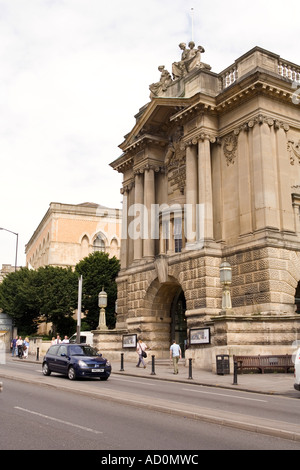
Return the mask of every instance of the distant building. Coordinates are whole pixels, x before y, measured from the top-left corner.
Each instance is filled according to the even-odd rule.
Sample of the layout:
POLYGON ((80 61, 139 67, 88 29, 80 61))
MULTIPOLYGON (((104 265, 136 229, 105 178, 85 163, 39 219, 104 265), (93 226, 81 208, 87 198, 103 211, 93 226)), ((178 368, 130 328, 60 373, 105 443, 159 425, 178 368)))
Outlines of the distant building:
POLYGON ((11 273, 16 271, 20 269, 20 267, 16 267, 13 265, 7 264, 3 264, 1 268, 0 269, 0 283, 2 282, 5 277, 6 276, 11 273))
POLYGON ((51 203, 48 210, 30 239, 25 248, 27 266, 36 269, 42 266, 75 267, 78 262, 95 251, 102 251, 108 253, 110 257, 116 256, 119 259, 121 231, 121 210, 109 208, 93 203, 84 203, 77 205, 57 203, 51 203))

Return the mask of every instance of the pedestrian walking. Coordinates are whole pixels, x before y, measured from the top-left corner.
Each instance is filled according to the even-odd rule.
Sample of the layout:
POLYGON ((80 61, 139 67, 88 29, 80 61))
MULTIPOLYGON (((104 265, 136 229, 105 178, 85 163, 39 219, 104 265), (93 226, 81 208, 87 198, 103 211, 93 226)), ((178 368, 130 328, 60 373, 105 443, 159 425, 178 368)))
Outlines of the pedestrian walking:
POLYGON ((21 336, 19 336, 17 341, 16 343, 18 352, 18 356, 21 360, 23 356, 23 341, 21 336))
POLYGON ((175 374, 178 374, 178 362, 182 355, 180 346, 177 344, 175 340, 173 340, 173 344, 170 347, 170 359, 174 360, 173 361, 174 371, 173 373, 175 374))
POLYGON ((29 339, 27 336, 24 341, 23 348, 23 354, 25 359, 28 358, 29 346, 29 339))
POLYGON ((60 336, 58 334, 55 341, 55 344, 60 344, 61 342, 60 336))
POLYGON ((69 343, 69 340, 67 335, 65 335, 63 340, 62 343, 69 343))
POLYGON ((144 363, 144 358, 147 357, 146 349, 148 348, 146 344, 141 340, 138 341, 137 349, 137 353, 139 357, 138 362, 139 363, 135 366, 138 367, 139 367, 142 362, 143 367, 146 368, 145 361, 144 363))
POLYGON ((18 336, 15 337, 17 338, 13 338, 11 344, 12 353, 12 357, 17 356, 18 352, 17 345, 18 336))

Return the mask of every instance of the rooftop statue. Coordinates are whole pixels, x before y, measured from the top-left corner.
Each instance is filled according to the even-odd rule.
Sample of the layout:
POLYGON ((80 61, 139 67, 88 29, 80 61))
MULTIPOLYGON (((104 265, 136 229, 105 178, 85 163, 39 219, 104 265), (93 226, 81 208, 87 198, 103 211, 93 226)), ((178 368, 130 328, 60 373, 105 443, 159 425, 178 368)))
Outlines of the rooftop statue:
POLYGON ((152 84, 149 87, 151 93, 150 94, 150 98, 152 98, 156 96, 161 96, 162 92, 166 91, 166 90, 172 83, 172 78, 170 74, 165 68, 165 66, 159 66, 158 69, 161 73, 160 81, 152 84))
POLYGON ((188 45, 190 49, 186 49, 186 43, 180 43, 178 47, 183 50, 180 62, 174 62, 172 65, 172 70, 173 78, 176 79, 184 77, 187 73, 191 72, 195 68, 200 68, 201 64, 201 53, 205 52, 205 49, 200 45, 196 50, 194 41, 190 41, 188 45))
POLYGON ((151 99, 155 97, 162 96, 169 86, 173 84, 175 80, 181 79, 182 78, 195 69, 205 68, 210 70, 212 68, 210 66, 201 62, 201 53, 205 53, 205 49, 201 46, 198 46, 196 50, 194 41, 190 41, 187 49, 185 43, 180 43, 178 47, 182 50, 181 61, 172 63, 172 75, 167 71, 163 65, 159 66, 158 69, 161 73, 159 82, 154 83, 149 86, 151 99))

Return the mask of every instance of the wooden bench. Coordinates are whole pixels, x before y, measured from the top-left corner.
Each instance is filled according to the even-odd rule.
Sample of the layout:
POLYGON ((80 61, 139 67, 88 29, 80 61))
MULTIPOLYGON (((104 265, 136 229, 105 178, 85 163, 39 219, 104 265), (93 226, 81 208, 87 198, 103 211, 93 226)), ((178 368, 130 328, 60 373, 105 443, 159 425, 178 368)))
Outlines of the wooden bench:
POLYGON ((259 369, 263 374, 265 369, 270 369, 277 370, 284 369, 286 373, 292 368, 294 368, 294 365, 292 361, 292 355, 268 355, 246 356, 233 356, 233 361, 237 363, 237 369, 242 372, 246 370, 259 369))

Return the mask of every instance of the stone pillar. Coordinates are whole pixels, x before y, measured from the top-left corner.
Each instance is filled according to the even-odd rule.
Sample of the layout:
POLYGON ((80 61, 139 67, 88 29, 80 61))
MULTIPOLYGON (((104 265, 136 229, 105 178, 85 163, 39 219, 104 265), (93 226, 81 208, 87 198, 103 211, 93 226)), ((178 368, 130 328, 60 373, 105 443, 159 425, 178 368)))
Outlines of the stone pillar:
POLYGON ((128 192, 127 188, 121 190, 121 194, 123 194, 122 215, 121 240, 120 255, 120 259, 121 269, 125 269, 127 266, 128 241, 128 232, 127 228, 128 218, 128 192))
POLYGON ((144 217, 143 247, 144 251, 143 256, 147 258, 153 259, 155 255, 155 249, 154 228, 155 220, 152 220, 154 215, 155 195, 155 176, 153 168, 146 168, 144 175, 144 206, 145 210, 144 217))
POLYGON ((238 157, 237 161, 238 167, 238 183, 239 205, 239 215, 240 224, 239 235, 245 235, 253 232, 252 219, 252 210, 251 183, 252 185, 249 156, 248 131, 248 127, 244 127, 246 128, 240 132, 238 139, 238 157))
POLYGON ((255 203, 255 230, 270 228, 279 230, 280 226, 279 222, 278 199, 278 186, 277 173, 275 170, 274 151, 274 142, 271 137, 272 130, 268 124, 262 122, 253 126, 253 153, 252 157, 253 165, 253 191, 255 203))
POLYGON ((186 247, 187 249, 195 243, 197 239, 197 229, 196 210, 198 199, 198 181, 197 158, 197 148, 196 143, 187 146, 186 151, 186 197, 185 220, 185 234, 187 238, 187 243, 186 247))
POLYGON ((200 234, 198 234, 198 238, 199 242, 202 238, 205 240, 213 240, 213 216, 212 193, 211 168, 210 140, 206 135, 200 138, 198 145, 198 205, 199 203, 198 212, 198 216, 200 220, 198 220, 198 230, 200 230, 200 234))
POLYGON ((282 230, 287 231, 295 231, 293 211, 291 209, 291 193, 289 185, 286 183, 289 181, 290 169, 290 162, 287 153, 287 146, 286 131, 288 127, 284 128, 280 124, 275 122, 275 129, 277 149, 278 173, 278 184, 280 216, 280 225, 282 230))
POLYGON ((144 177, 143 173, 136 173, 135 178, 135 196, 134 207, 129 208, 131 209, 130 214, 134 216, 133 224, 132 229, 130 233, 134 241, 134 261, 138 261, 142 259, 143 255, 143 242, 142 238, 143 234, 143 214, 144 192, 144 185, 143 183, 144 177))

